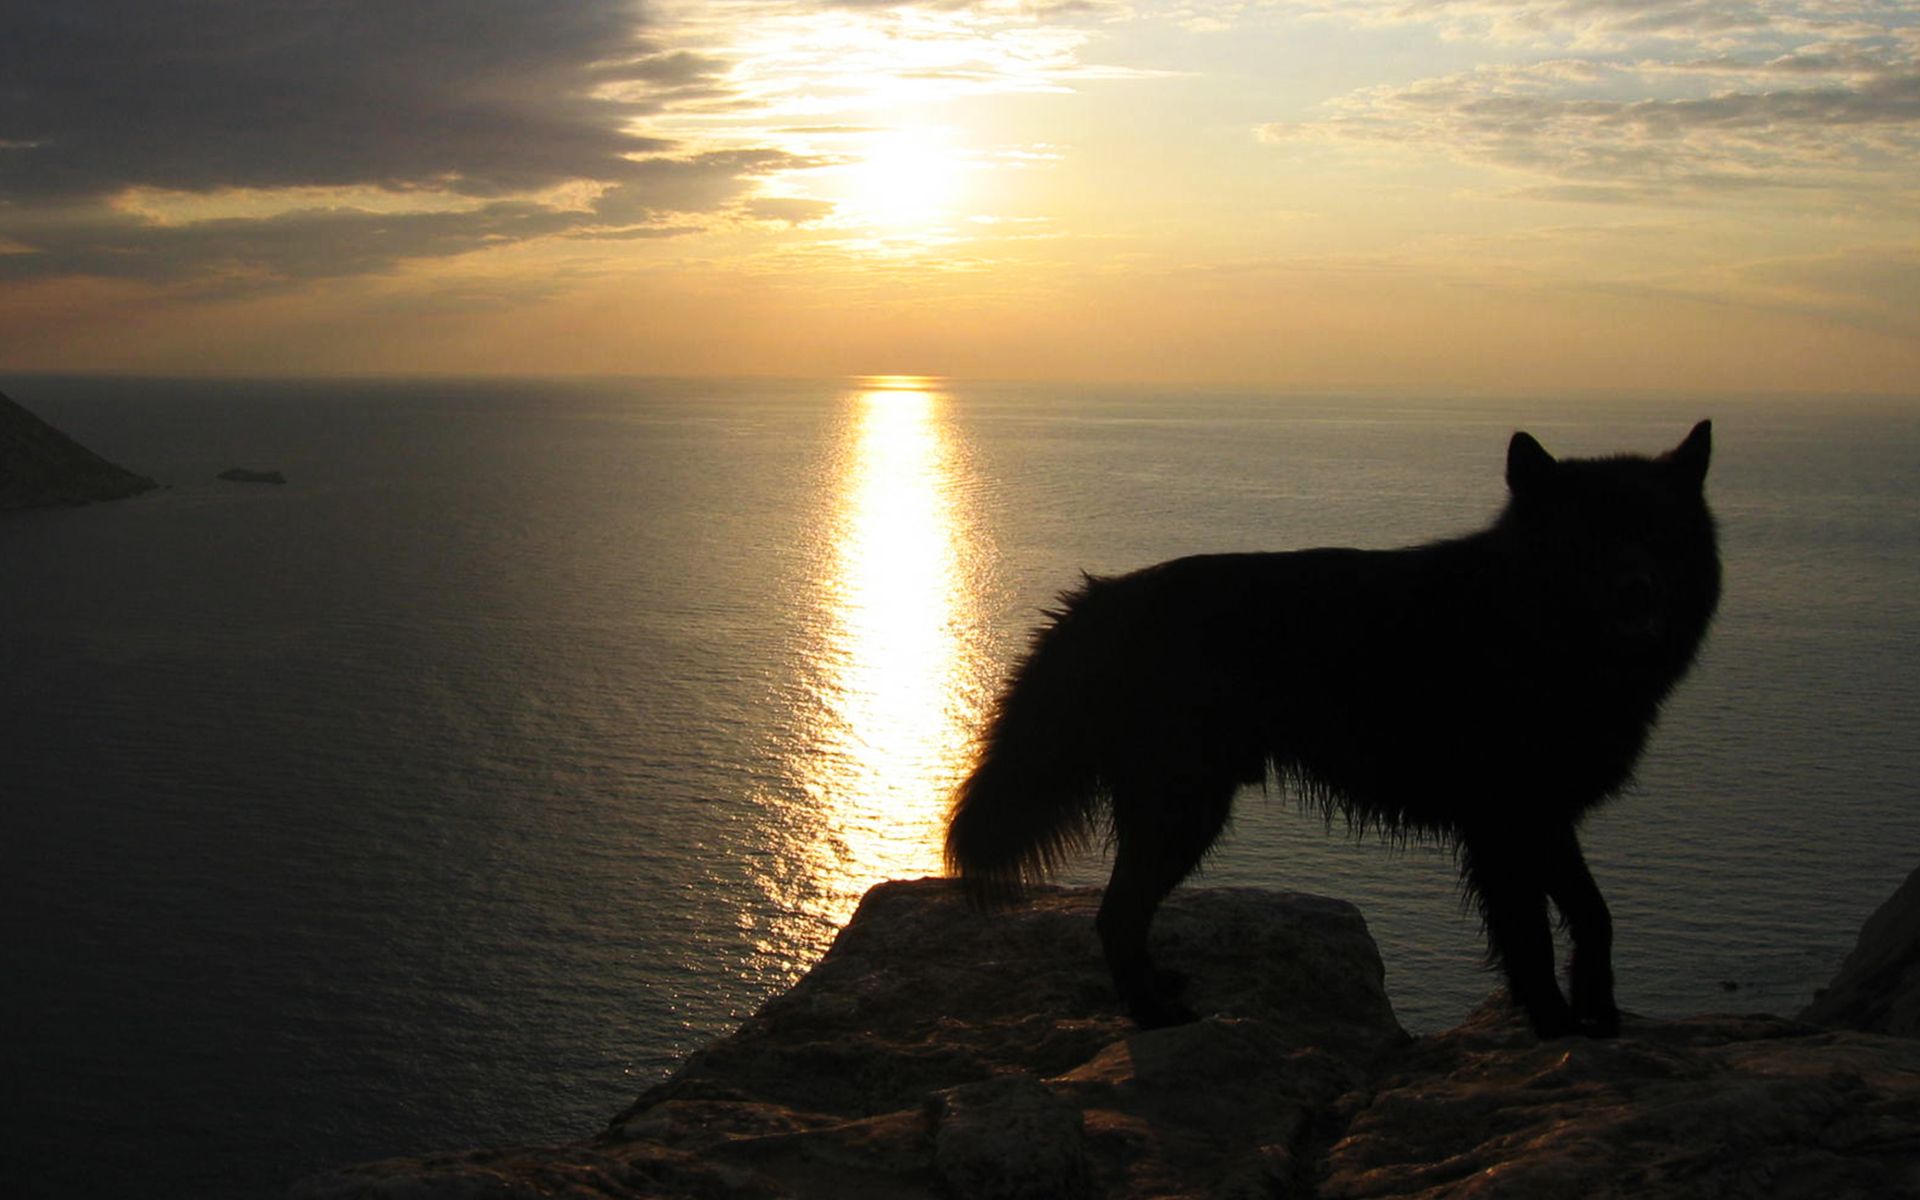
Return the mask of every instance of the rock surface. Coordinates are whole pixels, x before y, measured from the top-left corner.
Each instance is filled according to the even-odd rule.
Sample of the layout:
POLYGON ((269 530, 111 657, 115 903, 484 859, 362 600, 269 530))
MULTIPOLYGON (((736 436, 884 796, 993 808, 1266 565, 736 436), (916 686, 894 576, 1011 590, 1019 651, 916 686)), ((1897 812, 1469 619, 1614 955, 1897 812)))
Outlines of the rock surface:
POLYGON ((1091 929, 1097 889, 1044 889, 1027 908, 987 917, 970 911, 945 880, 877 886, 820 964, 731 1035, 692 1055, 673 1077, 645 1093, 596 1139, 563 1147, 496 1149, 371 1164, 315 1177, 294 1187, 295 1200, 503 1197, 893 1198, 1160 1197, 1920 1197, 1920 1042, 1753 1015, 1628 1022, 1620 1040, 1539 1042, 1497 997, 1457 1030, 1413 1042, 1398 1027, 1385 996, 1380 960, 1357 909, 1338 901, 1236 888, 1177 892, 1154 927, 1162 963, 1192 974, 1189 1001, 1208 1018, 1184 1027, 1140 1033, 1117 1015, 1091 929))
POLYGON ((1830 1031, 1770 1016, 1704 1016, 1676 1022, 1629 1020, 1621 1039, 1539 1041, 1491 1005, 1459 1028, 1416 1044, 1366 1090, 1342 1099, 1341 1136, 1328 1150, 1316 1196, 1323 1200, 1368 1197, 1721 1197, 1818 1198, 1920 1196, 1920 1043, 1859 1033, 1830 1031))
POLYGON ((0 393, 0 511, 35 507, 84 504, 92 501, 118 499, 154 488, 155 482, 108 462, 0 393))
POLYGON ((1920 869, 1916 869, 1893 895, 1868 919, 1856 944, 1832 984, 1818 995, 1813 1004, 1803 1011, 1800 1019, 1820 1024, 1909 1036, 1920 1036, 1920 869))

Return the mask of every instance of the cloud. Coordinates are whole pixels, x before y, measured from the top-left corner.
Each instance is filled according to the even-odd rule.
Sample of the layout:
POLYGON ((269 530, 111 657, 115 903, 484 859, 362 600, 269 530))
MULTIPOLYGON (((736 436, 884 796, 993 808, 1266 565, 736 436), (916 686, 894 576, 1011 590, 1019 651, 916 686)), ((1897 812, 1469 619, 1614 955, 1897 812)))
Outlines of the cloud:
POLYGON ((171 282, 200 276, 225 287, 385 271, 400 263, 559 236, 625 238, 687 231, 686 214, 716 214, 739 202, 763 174, 804 166, 804 159, 759 145, 696 153, 639 125, 648 115, 725 98, 728 62, 714 55, 663 46, 630 0, 340 0, 320 6, 305 0, 70 0, 26 6, 0 41, 0 78, 7 80, 0 132, 0 280, 83 274, 171 282), (172 219, 158 219, 131 197, 172 196, 172 219), (235 194, 252 198, 254 212, 230 212, 235 194), (314 192, 347 198, 316 205, 314 192))
POLYGON ((495 201, 469 211, 382 213, 348 209, 297 210, 261 218, 222 218, 170 226, 132 225, 83 233, 55 233, 44 238, 39 253, 0 257, 0 278, 30 278, 72 274, 172 283, 193 276, 217 276, 232 286, 261 286, 272 282, 363 274, 387 269, 402 259, 449 256, 492 244, 563 232, 574 223, 570 215, 544 206, 518 201, 495 201))
POLYGON ((1289 8, 1321 19, 1370 26, 1429 24, 1453 39, 1482 39, 1511 44, 1568 46, 1590 51, 1665 40, 1694 49, 1744 43, 1778 30, 1837 23, 1845 13, 1877 11, 1871 0, 1863 4, 1836 2, 1784 3, 1779 0, 1411 0, 1283 0, 1289 8))
POLYGON ((772 151, 718 152, 675 159, 655 158, 636 163, 630 180, 607 188, 583 206, 520 199, 490 200, 466 208, 392 212, 345 206, 294 209, 258 217, 228 217, 169 224, 109 210, 94 210, 88 219, 53 223, 0 257, 0 280, 25 280, 76 275, 133 279, 153 283, 196 283, 210 293, 273 289, 313 280, 387 272, 408 261, 449 257, 545 238, 620 240, 673 236, 693 231, 685 214, 711 213, 735 205, 761 175, 805 166, 807 161, 772 151))
POLYGON ((1534 175, 1544 181, 1510 190, 1510 196, 1595 202, 1694 201, 1755 189, 1818 189, 1839 185, 1898 193, 1914 186, 1914 163, 1920 160, 1920 61, 1889 49, 1893 41, 1875 36, 1876 45, 1828 45, 1765 58, 1738 56, 1701 60, 1557 58, 1531 64, 1488 66, 1400 86, 1366 88, 1327 103, 1317 120, 1269 123, 1257 131, 1262 140, 1278 144, 1307 141, 1432 147, 1463 160, 1534 175))
POLYGON ((194 191, 229 186, 362 185, 448 189, 474 195, 506 195, 573 178, 618 179, 628 156, 666 148, 624 127, 640 104, 599 93, 627 82, 688 86, 698 64, 654 51, 624 0, 345 0, 320 6, 300 0, 66 0, 25 6, 0 42, 0 76, 8 79, 8 102, 0 111, 0 140, 30 146, 7 169, 0 195, 15 201, 98 197, 135 184, 194 191))
POLYGON ((799 225, 823 220, 832 214, 836 206, 834 202, 798 197, 762 197, 748 202, 744 211, 754 219, 793 225, 799 225))

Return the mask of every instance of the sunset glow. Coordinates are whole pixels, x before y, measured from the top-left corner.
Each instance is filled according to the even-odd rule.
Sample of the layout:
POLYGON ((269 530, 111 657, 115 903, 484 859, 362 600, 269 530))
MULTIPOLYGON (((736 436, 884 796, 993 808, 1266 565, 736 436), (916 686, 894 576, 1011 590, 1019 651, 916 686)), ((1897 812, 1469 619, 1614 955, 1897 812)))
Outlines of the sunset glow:
POLYGON ((318 27, 290 3, 268 0, 242 26, 212 31, 141 8, 116 25, 36 17, 0 51, 19 99, 0 121, 0 369, 313 372, 861 374, 882 368, 997 377, 1188 380, 1298 387, 1906 390, 1920 371, 1920 17, 1904 6, 1771 0, 1718 10, 1673 0, 1626 6, 1582 0, 1137 5, 923 4, 824 7, 782 0, 550 6, 502 0, 484 23, 430 3, 402 21, 377 5, 318 27), (192 53, 190 79, 167 66, 192 53))

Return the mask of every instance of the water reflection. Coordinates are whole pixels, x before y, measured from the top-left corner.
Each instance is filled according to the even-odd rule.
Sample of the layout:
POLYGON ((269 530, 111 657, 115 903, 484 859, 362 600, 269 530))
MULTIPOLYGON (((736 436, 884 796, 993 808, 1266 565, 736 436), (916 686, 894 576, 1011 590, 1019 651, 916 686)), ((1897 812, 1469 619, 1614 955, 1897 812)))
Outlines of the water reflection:
POLYGON ((972 571, 971 535, 961 505, 964 464, 944 413, 949 400, 927 379, 894 376, 867 379, 853 397, 841 455, 830 574, 823 583, 825 666, 821 683, 820 729, 795 766, 821 826, 812 848, 811 915, 840 923, 867 887, 880 880, 937 873, 947 795, 961 770, 983 698, 978 599, 972 571))

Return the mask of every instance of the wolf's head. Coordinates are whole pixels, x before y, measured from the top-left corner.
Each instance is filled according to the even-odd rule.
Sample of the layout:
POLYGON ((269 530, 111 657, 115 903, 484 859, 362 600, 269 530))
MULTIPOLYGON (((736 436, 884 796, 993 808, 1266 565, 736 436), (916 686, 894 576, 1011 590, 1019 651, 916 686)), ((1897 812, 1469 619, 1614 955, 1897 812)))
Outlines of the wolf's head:
POLYGON ((1577 640, 1568 646, 1573 657, 1594 661, 1622 655, 1622 665, 1664 663, 1677 674, 1691 659, 1716 608, 1721 585, 1715 526, 1703 492, 1711 451, 1711 422, 1701 420, 1675 449, 1654 457, 1625 455, 1588 459, 1555 459, 1532 436, 1520 431, 1510 441, 1505 469, 1511 497, 1501 524, 1515 536, 1555 612, 1539 614, 1577 640))

